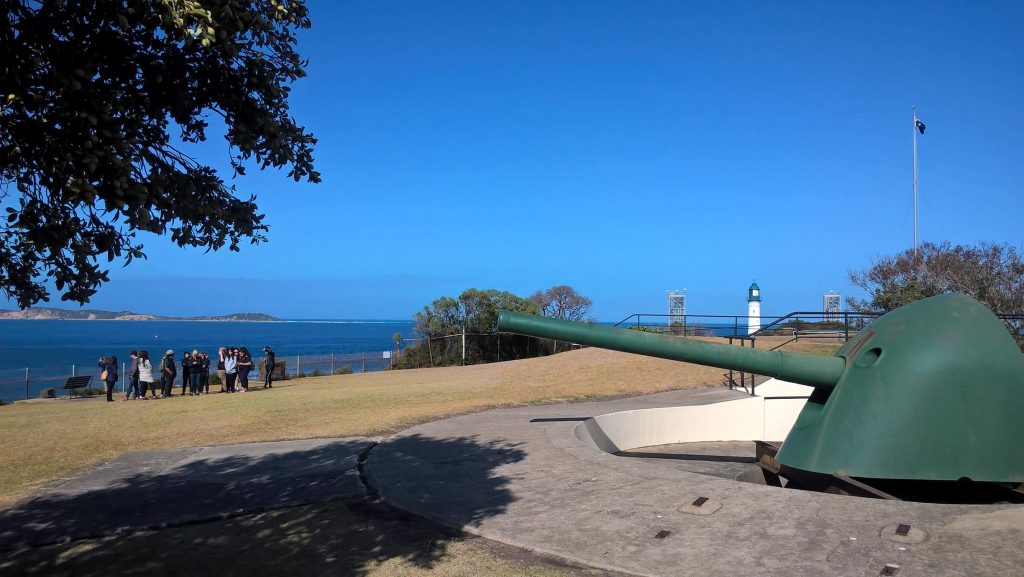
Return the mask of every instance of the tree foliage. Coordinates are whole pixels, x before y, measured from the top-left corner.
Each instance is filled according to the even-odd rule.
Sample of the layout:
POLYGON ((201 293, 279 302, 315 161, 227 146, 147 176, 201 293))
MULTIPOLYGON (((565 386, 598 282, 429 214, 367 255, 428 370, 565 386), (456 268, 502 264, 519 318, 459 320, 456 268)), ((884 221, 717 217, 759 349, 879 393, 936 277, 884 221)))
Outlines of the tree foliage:
POLYGON ((859 300, 848 298, 847 305, 855 311, 888 311, 923 298, 951 292, 965 293, 980 301, 997 314, 1024 314, 1024 265, 1018 252, 1011 245, 983 243, 976 246, 951 245, 947 242, 940 244, 925 243, 919 246, 917 257, 911 248, 895 256, 882 258, 866 269, 849 273, 851 281, 866 292, 870 298, 859 300))
POLYGON ((590 316, 592 303, 591 299, 578 293, 573 287, 565 285, 558 285, 546 290, 538 291, 531 296, 529 300, 536 304, 542 315, 548 317, 571 321, 594 320, 590 316))
POLYGON ((417 334, 424 338, 439 337, 462 333, 464 327, 467 334, 488 334, 496 332, 498 314, 500 310, 508 310, 533 314, 538 314, 538 308, 534 303, 509 292, 492 289, 480 290, 471 288, 464 291, 456 298, 442 296, 416 314, 414 321, 417 334))
POLYGON ((508 292, 493 289, 481 290, 471 288, 464 291, 457 297, 442 296, 414 316, 414 330, 422 340, 416 345, 406 349, 400 362, 393 364, 393 368, 405 368, 485 363, 542 354, 541 348, 534 344, 532 350, 525 336, 513 335, 497 335, 496 328, 499 310, 509 310, 537 314, 537 307, 528 300, 508 292), (467 337, 460 338, 464 328, 467 337))
POLYGON ((0 200, 8 211, 0 232, 0 289, 23 308, 49 298, 44 282, 48 276, 65 300, 85 303, 109 277, 98 262, 145 257, 135 232, 168 233, 177 245, 236 250, 243 239, 259 243, 268 229, 253 196, 243 197, 212 168, 185 153, 187 145, 206 140, 211 115, 223 126, 229 160, 236 176, 245 174, 244 164, 251 160, 262 169, 288 167, 292 179, 320 182, 311 157, 315 139, 291 117, 288 104, 289 84, 304 76, 304 64, 296 50, 296 32, 311 25, 303 0, 0 0, 0 200))

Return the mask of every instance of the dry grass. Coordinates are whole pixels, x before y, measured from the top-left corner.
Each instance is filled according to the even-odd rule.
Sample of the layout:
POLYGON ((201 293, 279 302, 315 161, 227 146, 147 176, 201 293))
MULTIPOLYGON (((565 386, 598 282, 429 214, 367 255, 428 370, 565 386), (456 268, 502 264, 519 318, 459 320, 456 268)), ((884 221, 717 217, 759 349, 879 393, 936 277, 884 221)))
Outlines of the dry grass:
MULTIPOLYGON (((238 394, 110 403, 94 400, 36 402, 0 407, 0 437, 5 440, 0 452, 0 506, 26 496, 57 479, 131 451, 164 449, 213 444, 383 434, 444 416, 497 407, 632 395, 721 383, 723 370, 591 348, 540 358, 478 366, 410 370, 309 378, 281 383, 272 390, 238 394)), ((836 347, 800 343, 794 350, 829 353, 836 347)))

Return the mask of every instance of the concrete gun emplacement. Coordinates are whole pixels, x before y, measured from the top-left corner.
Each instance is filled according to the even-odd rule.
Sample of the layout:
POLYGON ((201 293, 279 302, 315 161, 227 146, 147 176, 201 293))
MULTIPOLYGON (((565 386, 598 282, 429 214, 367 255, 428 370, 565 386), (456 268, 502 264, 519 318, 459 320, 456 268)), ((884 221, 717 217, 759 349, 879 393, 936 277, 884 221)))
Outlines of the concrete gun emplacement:
POLYGON ((1024 478, 1024 356, 1000 319, 979 302, 963 294, 943 294, 900 307, 875 320, 831 356, 756 349, 504 311, 500 312, 497 330, 627 352, 755 373, 814 387, 775 459, 806 482, 816 475, 873 480, 928 483, 995 483, 1015 488, 1024 478))

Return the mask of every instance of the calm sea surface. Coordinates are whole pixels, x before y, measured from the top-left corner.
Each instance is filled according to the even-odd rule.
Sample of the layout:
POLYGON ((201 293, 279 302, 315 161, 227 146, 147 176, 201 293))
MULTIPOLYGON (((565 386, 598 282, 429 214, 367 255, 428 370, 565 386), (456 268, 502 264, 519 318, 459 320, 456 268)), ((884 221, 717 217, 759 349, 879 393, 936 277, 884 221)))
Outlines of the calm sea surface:
POLYGON ((260 323, 248 322, 144 321, 2 320, 0 324, 0 370, 4 373, 31 368, 77 365, 92 370, 100 356, 116 355, 120 361, 128 361, 130 350, 147 350, 152 358, 158 358, 168 349, 174 349, 176 359, 180 360, 182 351, 197 349, 214 355, 219 346, 247 346, 256 358, 262 358, 262 347, 267 344, 279 355, 378 352, 393 349, 392 335, 397 332, 408 338, 414 337, 410 321, 308 320, 260 323))

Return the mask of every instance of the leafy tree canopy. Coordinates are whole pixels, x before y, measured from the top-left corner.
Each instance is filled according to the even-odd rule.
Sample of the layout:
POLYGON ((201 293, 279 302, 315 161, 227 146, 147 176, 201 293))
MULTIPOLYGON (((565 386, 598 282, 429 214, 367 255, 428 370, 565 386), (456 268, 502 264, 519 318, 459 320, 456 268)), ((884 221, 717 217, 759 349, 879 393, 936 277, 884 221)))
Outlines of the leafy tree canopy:
POLYGON ((565 285, 558 285, 546 290, 538 291, 529 298, 535 304, 544 316, 571 321, 593 320, 590 316, 592 303, 591 299, 578 293, 573 287, 565 285))
POLYGON ((438 299, 415 315, 415 331, 424 338, 438 337, 461 333, 464 327, 467 334, 484 334, 496 332, 498 314, 500 310, 508 310, 533 314, 538 314, 538 307, 532 302, 508 292, 492 289, 480 290, 471 288, 464 291, 456 298, 445 296, 438 299))
POLYGON ((50 297, 43 283, 48 276, 66 301, 85 303, 108 278, 98 261, 145 257, 135 232, 168 233, 177 245, 236 250, 243 239, 259 243, 268 229, 252 195, 243 199, 210 167, 189 156, 179 145, 207 140, 208 118, 215 116, 224 127, 228 155, 236 176, 245 172, 243 164, 251 158, 259 168, 288 167, 292 179, 320 182, 312 160, 314 137, 291 118, 287 99, 292 82, 304 76, 304 64, 296 51, 296 32, 311 25, 304 0, 0 0, 0 201, 7 211, 0 227, 0 289, 24 308, 50 297))
POLYGON ((1024 314, 1024 263, 1016 250, 1011 245, 982 243, 977 246, 952 245, 947 242, 940 244, 925 243, 919 246, 917 257, 911 248, 895 256, 882 258, 866 269, 849 273, 851 281, 867 292, 870 298, 859 300, 848 298, 847 302, 851 309, 859 311, 888 311, 923 298, 951 292, 965 293, 980 301, 997 314, 1024 314))

